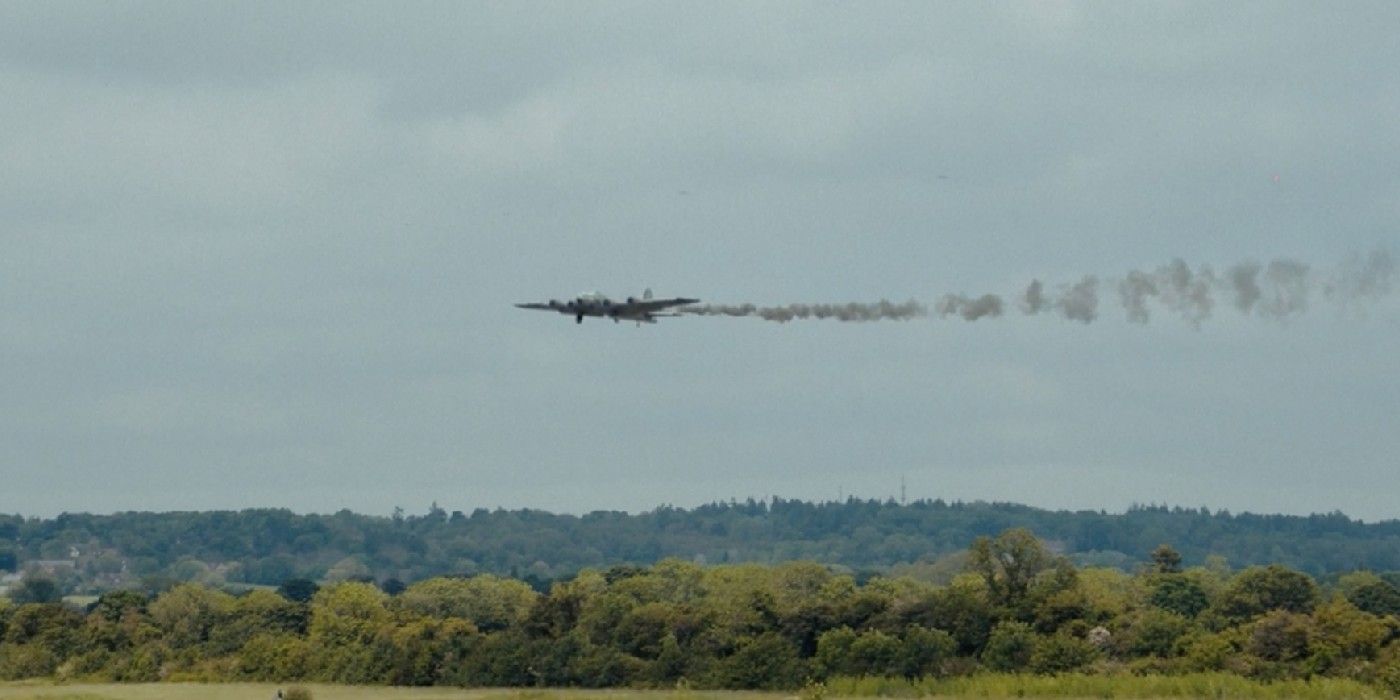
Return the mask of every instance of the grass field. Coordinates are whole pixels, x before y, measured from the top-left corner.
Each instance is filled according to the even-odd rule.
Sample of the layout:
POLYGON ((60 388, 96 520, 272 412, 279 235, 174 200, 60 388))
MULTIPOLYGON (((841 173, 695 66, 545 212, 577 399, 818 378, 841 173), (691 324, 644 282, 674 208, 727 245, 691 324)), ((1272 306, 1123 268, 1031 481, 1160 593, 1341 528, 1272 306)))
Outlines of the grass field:
MULTIPOLYGON (((615 691, 416 688, 298 684, 310 690, 314 700, 780 700, 781 695, 760 693, 712 691, 615 691)), ((232 683, 228 684, 16 684, 0 684, 0 700, 274 700, 278 689, 290 688, 293 684, 232 683)))
MULTIPOLYGON (((828 685, 792 693, 770 693, 680 690, 602 690, 409 688, 300 684, 311 691, 312 700, 783 700, 790 697, 805 700, 869 697, 916 698, 1057 698, 1061 699, 1126 698, 1145 700, 1173 698, 1296 698, 1324 700, 1334 698, 1378 699, 1395 697, 1375 688, 1348 681, 1331 679, 1261 683, 1225 674, 1197 674, 1182 676, 1095 676, 1071 674, 1057 677, 990 675, 913 682, 889 679, 842 679, 828 685)), ((220 684, 50 684, 0 683, 0 700, 274 700, 279 688, 289 688, 293 685, 240 683, 220 684)))

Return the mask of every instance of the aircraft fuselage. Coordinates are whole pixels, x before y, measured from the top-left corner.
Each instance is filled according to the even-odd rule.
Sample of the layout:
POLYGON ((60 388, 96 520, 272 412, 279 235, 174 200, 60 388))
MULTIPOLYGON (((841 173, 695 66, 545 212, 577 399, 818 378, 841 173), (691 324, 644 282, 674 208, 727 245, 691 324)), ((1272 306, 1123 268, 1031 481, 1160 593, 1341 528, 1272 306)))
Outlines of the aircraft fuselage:
POLYGON ((565 315, 572 315, 578 324, 586 317, 612 318, 616 323, 625 320, 639 323, 655 323, 658 316, 673 316, 677 314, 663 312, 669 308, 695 303, 700 300, 687 298, 657 299, 650 298, 649 289, 647 294, 641 299, 629 297, 621 301, 615 301, 601 294, 584 294, 567 301, 553 299, 543 304, 516 304, 521 308, 552 310, 565 315))

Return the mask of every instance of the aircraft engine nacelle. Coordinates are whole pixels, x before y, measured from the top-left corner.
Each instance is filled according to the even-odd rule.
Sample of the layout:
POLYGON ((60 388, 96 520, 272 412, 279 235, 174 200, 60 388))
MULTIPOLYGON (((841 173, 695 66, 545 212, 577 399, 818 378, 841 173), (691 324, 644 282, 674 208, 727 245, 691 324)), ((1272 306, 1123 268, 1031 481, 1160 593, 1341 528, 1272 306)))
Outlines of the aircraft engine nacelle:
POLYGON ((562 305, 560 301, 553 299, 548 302, 550 308, 557 309, 561 307, 562 305))
POLYGON ((627 302, 630 306, 630 304, 635 304, 637 301, 635 297, 628 296, 630 297, 627 298, 627 302))

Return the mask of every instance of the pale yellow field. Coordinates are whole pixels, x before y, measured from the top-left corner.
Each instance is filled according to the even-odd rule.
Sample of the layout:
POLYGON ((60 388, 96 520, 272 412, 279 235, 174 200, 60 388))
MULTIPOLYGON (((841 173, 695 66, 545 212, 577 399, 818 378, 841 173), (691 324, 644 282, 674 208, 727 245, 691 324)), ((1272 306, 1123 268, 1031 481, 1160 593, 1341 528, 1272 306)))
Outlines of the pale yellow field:
MULTIPOLYGON (((826 689, 815 694, 674 690, 564 690, 417 688, 299 684, 311 691, 312 700, 796 700, 800 698, 834 700, 857 697, 867 700, 878 697, 915 699, 920 697, 1004 699, 1051 698, 1058 700, 1084 700, 1090 698, 1129 698, 1136 700, 1179 698, 1235 698, 1323 700, 1346 698, 1382 700, 1391 696, 1380 689, 1334 679, 1257 683, 1224 674, 1201 674, 1179 678, 1153 678, 1131 677, 1103 678, 1072 676, 1057 678, 990 676, 974 679, 954 679, 938 686, 917 690, 908 685, 890 687, 885 693, 876 688, 826 689)), ((0 700, 275 700, 278 689, 292 685, 239 683, 219 684, 86 684, 0 683, 0 700)))
MULTIPOLYGON (((670 691, 488 690, 443 688, 410 688, 300 684, 311 691, 313 700, 781 700, 784 696, 776 694, 710 691, 689 691, 681 693, 670 691)), ((0 700, 274 700, 278 689, 291 686, 272 684, 166 684, 0 684, 0 700)))

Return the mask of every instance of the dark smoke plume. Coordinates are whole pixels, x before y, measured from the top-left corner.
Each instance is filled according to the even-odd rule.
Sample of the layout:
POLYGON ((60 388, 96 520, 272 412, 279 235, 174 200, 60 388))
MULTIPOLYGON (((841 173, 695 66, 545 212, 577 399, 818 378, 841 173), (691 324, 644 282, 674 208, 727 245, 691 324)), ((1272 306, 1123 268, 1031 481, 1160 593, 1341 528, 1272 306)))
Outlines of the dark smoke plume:
POLYGON ((817 319, 829 319, 861 322, 883 320, 907 320, 927 316, 927 307, 914 300, 898 303, 881 300, 875 303, 820 304, 793 304, 782 306, 761 307, 753 304, 729 305, 710 304, 685 307, 677 310, 684 313, 699 315, 748 316, 784 323, 794 320, 817 319))
POLYGON ((1098 281, 1096 277, 1086 276, 1083 280, 1069 287, 1061 296, 1056 304, 1066 319, 1090 323, 1096 318, 1098 301, 1097 296, 1097 289, 1098 281))
POLYGON ((1354 256, 1347 260, 1327 284, 1324 290, 1328 298, 1346 303, 1358 300, 1373 300, 1389 294, 1391 290, 1391 280, 1396 271, 1395 259, 1389 251, 1379 248, 1364 257, 1354 256))
POLYGON ((1022 297, 1021 308, 1024 313, 1028 315, 1038 314, 1051 304, 1044 295, 1044 285, 1040 280, 1034 279, 1028 286, 1022 297))
POLYGON ((1234 294, 1234 305, 1242 313, 1250 313, 1263 294, 1257 280, 1261 268, 1258 263, 1247 262, 1233 266, 1228 273, 1228 282, 1234 294))
POLYGON ((974 321, 985 316, 997 317, 1001 315, 1003 310, 1003 303, 1001 298, 995 295, 987 294, 974 299, 961 295, 947 294, 936 305, 937 312, 941 316, 957 315, 968 321, 974 321))
POLYGON ((1307 309, 1310 283, 1308 277, 1309 269, 1306 264, 1286 259, 1272 261, 1265 270, 1264 277, 1266 287, 1262 298, 1255 309, 1264 315, 1281 318, 1300 313, 1307 309))
MULTIPOLYGON (((1192 267, 1179 258, 1153 270, 1131 270, 1121 277, 1108 279, 1130 323, 1148 323, 1155 305, 1197 327, 1214 313, 1217 295, 1222 295, 1241 314, 1282 320, 1302 313, 1309 308, 1310 297, 1318 288, 1326 299, 1344 307, 1359 302, 1377 300, 1391 293, 1397 266, 1393 254, 1381 248, 1365 256, 1353 256, 1328 275, 1316 276, 1308 265, 1292 259, 1276 259, 1265 265, 1252 261, 1240 262, 1218 276, 1210 266, 1192 267)), ((928 307, 913 299, 900 303, 792 304, 777 306, 707 304, 677 309, 682 313, 712 316, 754 317, 777 322, 812 319, 864 322, 883 320, 907 320, 930 316, 928 307)), ((1089 274, 1076 283, 1057 285, 1052 292, 1040 279, 1033 280, 1015 300, 1015 305, 1025 316, 1054 312, 1068 320, 1089 324, 1099 318, 1099 278, 1089 274)), ((999 295, 943 294, 932 307, 939 318, 957 317, 969 321, 1003 316, 1008 306, 999 295)))

